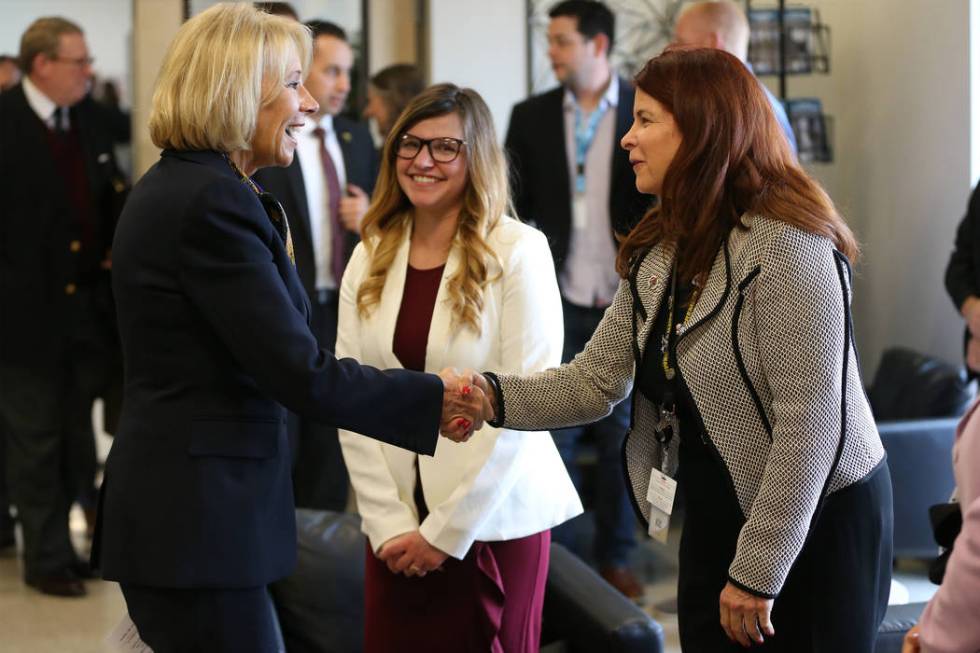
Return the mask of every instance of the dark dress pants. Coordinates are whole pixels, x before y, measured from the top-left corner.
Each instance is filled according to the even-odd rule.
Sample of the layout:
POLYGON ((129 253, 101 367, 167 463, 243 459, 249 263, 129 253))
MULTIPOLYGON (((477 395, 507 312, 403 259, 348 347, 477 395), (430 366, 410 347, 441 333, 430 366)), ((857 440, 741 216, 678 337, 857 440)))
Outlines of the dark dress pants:
POLYGON ((156 653, 279 653, 285 650, 273 605, 266 587, 234 589, 179 589, 146 587, 122 583, 121 587, 131 619, 136 626, 142 640, 156 653))
MULTIPOLYGON (((622 446, 629 423, 629 401, 623 401, 615 407, 610 415, 595 424, 551 431, 556 445, 577 490, 582 491, 582 481, 576 461, 583 440, 590 435, 594 440, 598 457, 596 468, 594 509, 596 525, 593 552, 597 564, 601 567, 618 567, 627 565, 632 551, 636 545, 636 521, 629 499, 622 466, 622 446)), ((585 347, 602 318, 605 309, 580 307, 563 300, 563 311, 565 328, 563 362, 568 362, 585 347)), ((577 552, 582 552, 575 536, 578 517, 552 529, 552 539, 577 552)))
POLYGON ((87 293, 78 291, 69 318, 70 330, 65 354, 57 364, 33 367, 0 366, 0 417, 5 425, 7 479, 10 501, 16 506, 23 533, 25 577, 31 579, 62 573, 78 560, 70 541, 68 518, 70 505, 80 494, 92 492, 95 472, 95 448, 91 417, 91 405, 105 381, 106 371, 105 361, 110 351, 110 342, 99 312, 87 293))
MULTIPOLYGON (((871 653, 887 604, 891 577, 893 521, 891 483, 887 466, 884 461, 863 480, 829 496, 773 607, 771 618, 776 634, 763 645, 749 649, 761 653, 871 653)), ((718 462, 703 447, 682 443, 679 486, 686 508, 680 551, 678 613, 681 649, 703 653, 736 653, 747 649, 728 640, 720 625, 719 595, 727 582, 728 567, 734 556, 739 532, 744 522, 730 481, 718 462)))
MULTIPOLYGON (((349 476, 344 462, 336 428, 315 421, 303 419, 291 414, 289 421, 289 431, 294 459, 293 478, 296 507, 341 512, 345 510, 348 496, 349 476)), ((321 347, 334 352, 337 332, 338 308, 337 292, 333 291, 321 292, 322 297, 314 296, 312 301, 311 327, 321 347)))

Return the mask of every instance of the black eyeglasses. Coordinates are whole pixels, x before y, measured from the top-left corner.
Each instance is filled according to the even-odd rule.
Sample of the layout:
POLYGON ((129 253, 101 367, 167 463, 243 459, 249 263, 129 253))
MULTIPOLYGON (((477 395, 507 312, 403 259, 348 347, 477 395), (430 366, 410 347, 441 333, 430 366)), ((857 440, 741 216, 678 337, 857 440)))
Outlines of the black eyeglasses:
POLYGON ((443 137, 428 139, 423 139, 410 134, 405 134, 400 137, 396 149, 396 156, 400 158, 410 160, 415 158, 424 146, 428 148, 428 152, 434 161, 442 163, 448 163, 454 161, 459 155, 466 142, 455 138, 443 137))

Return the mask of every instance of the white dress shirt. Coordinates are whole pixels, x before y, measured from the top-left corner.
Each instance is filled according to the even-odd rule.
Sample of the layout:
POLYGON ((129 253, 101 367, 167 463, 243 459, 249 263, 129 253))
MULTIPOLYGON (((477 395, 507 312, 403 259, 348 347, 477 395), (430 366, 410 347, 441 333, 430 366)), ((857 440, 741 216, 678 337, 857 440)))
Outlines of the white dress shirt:
MULTIPOLYGON (((24 93, 28 104, 45 125, 50 129, 54 130, 57 126, 56 124, 58 105, 49 98, 31 81, 29 76, 25 76, 22 82, 24 93)), ((69 122, 68 112, 62 112, 62 128, 66 130, 70 127, 69 122)))
POLYGON ((334 163, 342 194, 346 186, 346 172, 342 152, 333 125, 333 116, 325 115, 317 122, 313 121, 297 134, 297 152, 305 186, 316 269, 315 284, 316 290, 339 288, 339 280, 333 278, 331 263, 332 256, 336 255, 332 250, 332 233, 329 220, 338 218, 329 215, 329 196, 319 148, 320 140, 313 130, 319 125, 325 132, 326 149, 334 163))

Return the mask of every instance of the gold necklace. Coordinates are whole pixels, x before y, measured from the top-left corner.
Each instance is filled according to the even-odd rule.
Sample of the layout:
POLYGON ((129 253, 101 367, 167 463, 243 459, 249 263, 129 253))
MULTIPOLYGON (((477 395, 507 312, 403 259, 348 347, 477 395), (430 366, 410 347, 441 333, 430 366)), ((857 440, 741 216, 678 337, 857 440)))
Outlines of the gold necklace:
POLYGON ((272 194, 264 191, 238 167, 228 154, 222 153, 223 158, 246 185, 254 192, 282 238, 284 242, 287 254, 291 262, 295 267, 295 256, 293 243, 285 210, 272 194))
POLYGON ((664 333, 661 340, 662 358, 662 366, 666 380, 671 381, 676 377, 676 343, 691 315, 700 295, 701 285, 696 279, 692 281, 693 291, 690 296, 685 314, 682 322, 674 326, 674 309, 678 275, 677 266, 675 261, 672 273, 670 294, 668 298, 668 315, 664 333), (675 346, 674 365, 670 365, 670 345, 673 340, 675 346), (670 338, 673 331, 674 337, 670 338))

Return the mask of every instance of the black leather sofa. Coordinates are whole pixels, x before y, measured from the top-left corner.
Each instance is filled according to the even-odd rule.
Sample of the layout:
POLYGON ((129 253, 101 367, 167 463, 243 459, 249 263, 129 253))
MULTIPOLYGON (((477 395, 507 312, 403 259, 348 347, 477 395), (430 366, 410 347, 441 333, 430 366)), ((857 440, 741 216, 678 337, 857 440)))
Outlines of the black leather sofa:
MULTIPOLYGON (((348 653, 360 651, 363 646, 363 576, 365 540, 359 529, 359 519, 356 515, 299 509, 297 513, 298 547, 298 565, 291 576, 273 585, 271 589, 286 649, 290 653, 348 653)), ((594 571, 558 544, 553 544, 544 607, 542 644, 552 649, 585 653, 624 652, 663 653, 663 629, 657 622, 601 579, 594 571)))

